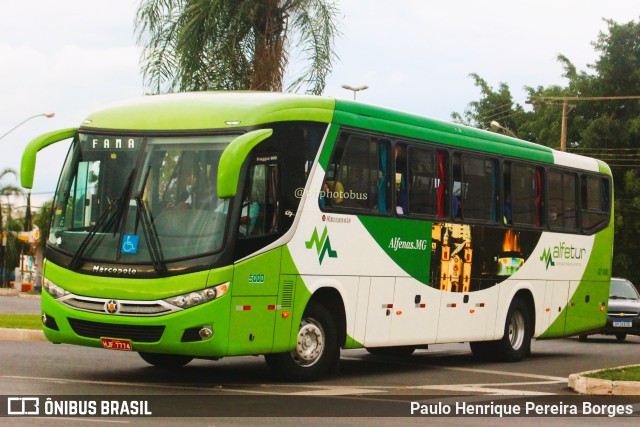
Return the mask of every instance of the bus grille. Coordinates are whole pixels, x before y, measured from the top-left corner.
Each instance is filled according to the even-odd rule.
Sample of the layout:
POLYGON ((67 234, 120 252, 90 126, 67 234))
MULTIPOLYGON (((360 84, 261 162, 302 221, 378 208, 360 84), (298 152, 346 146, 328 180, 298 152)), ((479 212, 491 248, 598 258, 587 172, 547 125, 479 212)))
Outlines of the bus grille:
POLYGON ((166 326, 152 326, 126 325, 103 323, 82 320, 71 318, 67 318, 74 332, 78 335, 89 338, 99 338, 103 337, 114 338, 127 339, 138 342, 156 342, 160 340, 166 326))
MULTIPOLYGON (((157 316, 166 314, 179 310, 163 301, 142 301, 120 300, 118 302, 120 307, 117 314, 125 316, 157 316)), ((59 301, 75 309, 95 313, 105 314, 105 304, 111 300, 102 298, 93 298, 75 295, 72 295, 59 301)))

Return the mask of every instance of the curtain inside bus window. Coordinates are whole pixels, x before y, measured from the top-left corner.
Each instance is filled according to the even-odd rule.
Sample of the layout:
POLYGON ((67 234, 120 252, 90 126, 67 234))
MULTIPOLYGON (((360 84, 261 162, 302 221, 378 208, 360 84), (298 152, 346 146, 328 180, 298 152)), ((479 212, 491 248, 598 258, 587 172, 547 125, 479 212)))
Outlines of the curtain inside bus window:
POLYGON ((378 212, 384 215, 387 211, 387 157, 388 143, 381 141, 379 144, 379 167, 381 175, 379 180, 378 187, 378 212))
POLYGON ((438 151, 438 168, 437 203, 437 214, 438 218, 445 218, 447 212, 445 207, 446 189, 446 171, 445 162, 446 156, 444 151, 438 151))

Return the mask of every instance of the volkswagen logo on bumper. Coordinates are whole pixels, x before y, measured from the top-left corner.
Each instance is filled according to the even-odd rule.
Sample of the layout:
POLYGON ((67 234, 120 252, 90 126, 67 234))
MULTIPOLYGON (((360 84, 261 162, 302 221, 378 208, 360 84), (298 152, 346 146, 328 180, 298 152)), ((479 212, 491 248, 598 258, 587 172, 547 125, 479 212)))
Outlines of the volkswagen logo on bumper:
POLYGON ((110 300, 105 303, 104 308, 105 312, 109 314, 114 314, 118 312, 120 308, 118 301, 114 300, 110 300))

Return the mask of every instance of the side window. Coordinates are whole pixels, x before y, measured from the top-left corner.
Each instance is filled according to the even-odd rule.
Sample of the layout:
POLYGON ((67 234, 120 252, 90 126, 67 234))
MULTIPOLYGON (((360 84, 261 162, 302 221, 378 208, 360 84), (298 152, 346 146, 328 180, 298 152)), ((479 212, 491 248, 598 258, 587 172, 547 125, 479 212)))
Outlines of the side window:
POLYGON ((457 153, 453 158, 453 178, 452 209, 454 219, 462 219, 467 220, 472 219, 496 222, 497 218, 496 204, 497 200, 496 181, 496 161, 470 155, 457 153))
POLYGON ((410 213, 431 215, 434 216, 437 214, 437 206, 438 200, 437 196, 440 183, 437 175, 436 154, 436 150, 421 149, 409 147, 409 190, 408 207, 410 213))
POLYGON ((359 135, 341 134, 336 144, 329 166, 326 173, 321 194, 320 203, 326 210, 364 212, 387 214, 390 195, 388 180, 388 161, 389 141, 359 135))
POLYGON ((534 226, 541 227, 542 213, 543 188, 542 186, 542 169, 530 165, 526 165, 517 163, 505 162, 503 171, 504 175, 504 198, 503 209, 504 223, 509 224, 534 226))
POLYGON ((277 198, 279 184, 278 167, 276 163, 262 163, 253 165, 250 170, 247 184, 244 191, 239 228, 239 237, 243 238, 252 237, 260 237, 272 234, 278 232, 279 204, 277 198))
POLYGON ((548 178, 549 206, 548 213, 548 223, 551 228, 576 231, 577 227, 577 205, 576 201, 577 179, 576 174, 568 172, 556 170, 550 170, 548 178))
POLYGON ((582 212, 581 219, 583 231, 589 233, 595 232, 605 226, 608 222, 610 207, 610 187, 608 179, 592 176, 583 176, 581 189, 582 195, 582 212))

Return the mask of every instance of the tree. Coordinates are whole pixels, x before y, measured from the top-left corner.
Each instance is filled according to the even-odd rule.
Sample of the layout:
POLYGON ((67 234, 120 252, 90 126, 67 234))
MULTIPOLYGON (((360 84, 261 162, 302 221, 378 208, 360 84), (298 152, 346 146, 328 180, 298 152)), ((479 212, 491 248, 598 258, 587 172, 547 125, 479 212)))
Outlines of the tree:
POLYGON ((338 34, 336 23, 337 9, 333 0, 142 0, 138 9, 135 22, 138 44, 143 47, 141 66, 145 80, 156 93, 171 91, 228 90, 257 90, 282 91, 285 71, 292 53, 301 54, 306 67, 287 89, 295 91, 305 87, 309 93, 320 94, 324 90, 325 80, 336 57, 334 50, 334 39, 338 34))
MULTIPOLYGON (((568 150, 607 161, 612 168, 615 192, 615 232, 613 270, 614 275, 626 277, 640 286, 640 263, 634 262, 640 249, 640 183, 640 100, 608 100, 604 101, 575 102, 568 115, 567 136, 568 150)), ((600 33, 596 41, 592 43, 599 55, 595 63, 588 66, 590 72, 578 70, 566 56, 559 54, 557 58, 564 71, 562 75, 568 81, 566 85, 524 87, 531 100, 552 96, 575 96, 592 97, 631 96, 640 95, 640 22, 633 21, 623 24, 606 19, 607 31, 600 33)), ((491 120, 498 120, 502 125, 510 128, 521 138, 555 148, 559 147, 561 120, 561 104, 546 101, 534 103, 533 110, 523 112, 522 107, 513 103, 509 87, 501 82, 499 90, 495 91, 479 76, 471 74, 481 91, 481 99, 470 103, 464 115, 455 112, 452 116, 455 120, 488 129, 487 123, 491 120)))
POLYGON ((6 286, 6 280, 10 266, 7 259, 13 253, 11 249, 15 247, 11 233, 7 233, 10 231, 16 231, 11 228, 12 224, 11 217, 11 205, 9 197, 23 194, 22 190, 16 186, 9 184, 6 185, 2 184, 3 179, 10 175, 16 176, 16 172, 12 169, 6 168, 0 172, 0 237, 5 244, 2 245, 2 264, 0 264, 2 268, 2 286, 6 286), (5 206, 7 210, 6 225, 5 227, 2 211, 2 195, 6 198, 5 206))

